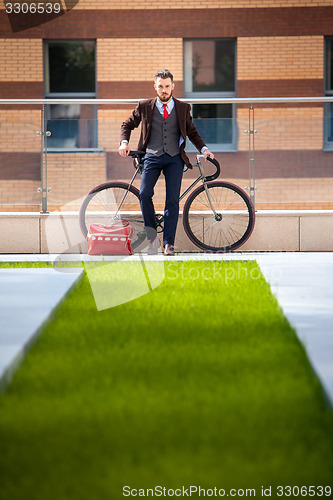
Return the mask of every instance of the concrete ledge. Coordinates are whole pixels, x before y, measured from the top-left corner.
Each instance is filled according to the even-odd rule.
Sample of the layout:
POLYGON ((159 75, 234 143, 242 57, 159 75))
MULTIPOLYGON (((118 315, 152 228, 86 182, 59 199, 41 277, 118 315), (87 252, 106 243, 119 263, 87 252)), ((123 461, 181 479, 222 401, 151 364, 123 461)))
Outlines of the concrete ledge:
POLYGON ((40 242, 40 223, 41 217, 39 213, 33 212, 8 212, 0 213, 0 253, 41 253, 40 242))
MULTIPOLYGON (((316 210, 310 211, 275 211, 257 211, 255 225, 252 235, 249 239, 239 250, 244 251, 333 251, 333 211, 316 210)), ((198 250, 189 240, 184 231, 181 217, 178 224, 177 236, 175 244, 177 251, 189 252, 198 250)))
MULTIPOLYGON (((79 228, 77 212, 52 212, 48 214, 42 214, 34 212, 2 212, 0 216, 0 229, 1 233, 0 246, 0 253, 86 253, 87 247, 79 228)), ((256 222, 254 230, 248 241, 241 247, 241 251, 333 251, 333 211, 312 210, 314 211, 256 211, 256 222)), ((175 245, 177 252, 191 252, 198 251, 197 247, 189 240, 184 231, 181 217, 180 215, 175 245)))

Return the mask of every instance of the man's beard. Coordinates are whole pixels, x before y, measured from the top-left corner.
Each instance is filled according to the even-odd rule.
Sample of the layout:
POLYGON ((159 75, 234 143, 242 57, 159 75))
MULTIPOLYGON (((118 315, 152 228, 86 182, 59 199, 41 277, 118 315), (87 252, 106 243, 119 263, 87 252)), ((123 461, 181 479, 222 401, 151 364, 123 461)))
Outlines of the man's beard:
POLYGON ((162 102, 166 102, 170 100, 172 96, 172 90, 171 93, 169 95, 165 96, 158 96, 160 101, 162 102))

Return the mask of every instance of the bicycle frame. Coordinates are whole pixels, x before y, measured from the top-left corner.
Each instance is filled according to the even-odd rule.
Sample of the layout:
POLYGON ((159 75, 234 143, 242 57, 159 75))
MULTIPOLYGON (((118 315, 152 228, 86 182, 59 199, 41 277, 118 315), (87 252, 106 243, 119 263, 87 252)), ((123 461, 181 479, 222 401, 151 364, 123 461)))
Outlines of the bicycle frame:
MULTIPOLYGON (((204 175, 203 155, 198 154, 196 158, 196 165, 200 173, 181 194, 178 200, 183 200, 182 213, 183 224, 185 232, 191 241, 201 249, 211 251, 231 251, 243 244, 250 236, 253 230, 255 217, 251 201, 246 193, 239 187, 231 183, 223 181, 212 182, 219 177, 220 169, 218 161, 207 157, 206 159, 215 165, 214 174, 204 175)), ((139 205, 139 191, 133 184, 143 166, 141 159, 145 152, 131 150, 130 155, 133 159, 135 170, 129 183, 121 182, 107 182, 96 187, 88 193, 81 206, 79 218, 82 233, 86 236, 89 230, 88 228, 91 223, 91 217, 97 216, 97 222, 101 223, 99 216, 106 216, 114 220, 129 218, 130 222, 135 223, 136 240, 132 242, 134 248, 138 248, 146 237, 146 231, 139 227, 145 225, 139 205), (102 191, 102 196, 98 195, 102 191)), ((161 233, 164 229, 164 217, 162 213, 155 213, 156 231, 161 233)))
POLYGON ((128 192, 134 181, 139 171, 141 171, 141 165, 138 160, 139 159, 135 158, 136 164, 137 162, 137 167, 135 172, 129 184, 128 185, 127 189, 123 196, 118 208, 115 214, 116 217, 126 197, 128 192))
MULTIPOLYGON (((200 175, 194 181, 180 196, 179 201, 181 201, 192 189, 197 183, 201 181, 205 187, 205 189, 210 206, 210 207, 216 217, 216 212, 213 205, 209 192, 207 188, 207 182, 215 180, 219 176, 220 172, 220 167, 218 163, 208 158, 216 167, 216 172, 209 176, 205 176, 202 168, 200 158, 204 158, 206 155, 196 155, 196 165, 199 169, 200 175)), ((120 203, 115 215, 117 215, 125 199, 127 194, 135 179, 137 175, 142 169, 142 165, 136 156, 134 159, 136 166, 136 170, 132 177, 132 178, 128 185, 128 188, 123 197, 120 203)))
POLYGON ((198 166, 200 174, 198 178, 182 193, 179 200, 181 201, 187 194, 187 193, 191 191, 194 186, 201 180, 204 186, 207 197, 210 207, 214 214, 214 216, 218 216, 214 208, 209 191, 207 187, 207 182, 215 179, 219 176, 220 172, 220 168, 219 165, 214 162, 213 162, 216 167, 216 172, 210 176, 204 176, 203 170, 202 170, 200 158, 204 158, 206 156, 204 155, 198 155, 196 156, 197 160, 196 165, 198 166))

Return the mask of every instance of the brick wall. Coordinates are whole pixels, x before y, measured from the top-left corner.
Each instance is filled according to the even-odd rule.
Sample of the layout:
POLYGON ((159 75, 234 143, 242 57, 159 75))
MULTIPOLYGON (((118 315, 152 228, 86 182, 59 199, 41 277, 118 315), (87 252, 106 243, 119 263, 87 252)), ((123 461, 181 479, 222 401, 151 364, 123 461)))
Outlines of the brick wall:
POLYGON ((298 36, 278 37, 275 36, 271 37, 239 37, 237 41, 237 80, 244 80, 301 79, 323 79, 324 71, 324 49, 323 36, 298 36))
MULTIPOLYGON (((189 8, 193 9, 206 8, 237 8, 260 7, 284 7, 299 6, 304 7, 321 6, 332 6, 331 0, 321 0, 317 1, 313 0, 242 0, 174 0, 172 3, 172 8, 177 9, 185 9, 189 8)), ((93 0, 80 0, 78 4, 74 8, 74 10, 88 9, 97 9, 101 10, 113 8, 114 9, 133 9, 134 6, 131 0, 107 0, 100 0, 97 2, 93 0)), ((135 5, 135 9, 159 9, 162 3, 158 0, 136 0, 135 5)))
MULTIPOLYGON (((128 108, 119 110, 115 109, 105 110, 102 109, 98 111, 98 147, 105 149, 107 151, 117 151, 119 147, 120 133, 120 127, 123 121, 129 116, 133 109, 134 108, 128 108)), ((139 139, 140 129, 138 128, 133 131, 131 135, 131 146, 134 150, 139 139)))
MULTIPOLYGON (((27 210, 39 210, 40 195, 37 190, 40 185, 40 139, 35 132, 40 129, 40 112, 35 110, 19 109, 0 109, 0 196, 1 210, 14 211, 27 210)), ((23 47, 23 41, 20 40, 8 45, 2 41, 0 50, 10 47, 10 53, 0 54, 2 58, 1 75, 7 83, 9 90, 13 83, 10 79, 15 79, 19 73, 19 68, 24 60, 24 55, 27 60, 25 64, 28 78, 33 78, 32 65, 28 60, 33 58, 33 49, 40 45, 38 40, 23 47), (15 53, 22 48, 23 54, 15 53)), ((36 75, 38 77, 38 63, 36 75)))
POLYGON ((106 181, 106 165, 104 153, 57 153, 48 155, 48 185, 52 190, 48 196, 50 205, 63 205, 84 196, 95 186, 106 181))
MULTIPOLYGON (((175 0, 170 8, 155 0, 137 0, 134 10, 131 0, 99 0, 81 0, 70 13, 16 32, 12 30, 8 17, 0 3, 0 24, 4 27, 0 39, 0 96, 10 98, 43 98, 43 39, 82 39, 89 38, 97 40, 97 90, 99 98, 148 97, 154 95, 152 78, 156 70, 167 67, 174 73, 176 84, 175 97, 182 97, 183 85, 183 38, 237 37, 237 97, 312 95, 323 96, 324 61, 323 46, 324 36, 333 36, 333 0, 312 1, 305 0, 175 0)), ((259 165, 262 178, 270 175, 270 164, 275 163, 275 177, 286 167, 284 175, 294 179, 302 176, 304 163, 295 161, 293 155, 305 151, 317 159, 307 170, 308 178, 314 178, 319 161, 330 161, 331 153, 322 153, 323 133, 323 106, 256 106, 256 149, 259 159, 269 155, 259 165), (286 154, 281 162, 274 162, 281 152, 286 154)), ((53 189, 49 196, 50 202, 55 206, 80 196, 94 185, 104 181, 106 174, 110 177, 127 177, 132 172, 131 161, 121 160, 117 154, 120 124, 134 108, 127 106, 100 106, 98 112, 98 147, 103 148, 106 153, 49 154, 49 186, 53 189)), ((9 204, 22 197, 29 207, 39 203, 35 190, 39 183, 40 139, 34 132, 40 128, 40 110, 11 107, 0 109, 0 199, 9 204)), ((225 172, 230 178, 243 179, 247 164, 248 137, 243 132, 248 126, 248 107, 239 106, 237 111, 238 153, 228 156, 225 172)), ((131 147, 135 147, 140 133, 137 129, 132 135, 131 147)), ((322 172, 318 179, 327 179, 322 172)))
POLYGON ((158 69, 166 67, 172 69, 175 80, 182 81, 183 77, 182 59, 183 43, 182 38, 160 38, 156 39, 148 38, 139 38, 136 40, 124 38, 104 38, 97 41, 98 64, 97 79, 101 81, 135 82, 146 81, 152 82, 153 76, 158 69))
POLYGON ((30 82, 43 81, 43 44, 42 40, 34 39, 22 39, 8 38, 6 39, 0 39, 0 69, 1 81, 6 82, 12 82, 21 81, 30 82))
MULTIPOLYGON (((276 150, 282 150, 286 151, 295 150, 322 150, 323 140, 323 109, 315 107, 310 108, 304 107, 301 108, 297 107, 264 107, 266 108, 255 107, 255 128, 259 131, 255 138, 255 147, 256 151, 263 150, 269 151, 276 150)), ((248 109, 242 108, 238 110, 237 124, 239 132, 238 148, 240 152, 248 150, 248 135, 244 134, 244 130, 248 129, 248 109)))
MULTIPOLYGON (((307 7, 295 6, 293 2, 291 7, 255 7, 257 3, 249 0, 248 7, 226 8, 207 8, 205 4, 199 8, 172 8, 168 7, 152 9, 116 9, 100 10, 74 9, 68 13, 52 19, 48 18, 40 24, 28 26, 27 15, 21 15, 22 19, 25 23, 21 30, 12 31, 10 21, 4 10, 0 10, 0 23, 3 27, 3 38, 37 39, 104 38, 149 38, 234 37, 287 36, 320 36, 333 34, 333 6, 328 4, 320 6, 307 7)), ((143 63, 148 59, 143 56, 143 63)))
MULTIPOLYGON (((62 154, 49 154, 47 163, 48 169, 48 187, 52 189, 48 196, 48 204, 50 210, 62 207, 77 199, 84 197, 95 185, 105 182, 106 178, 106 158, 104 153, 86 154, 88 153, 64 153, 62 154)), ((21 172, 19 169, 20 165, 15 163, 19 158, 12 157, 12 167, 17 170, 18 175, 7 179, 0 175, 0 202, 2 211, 21 210, 30 210, 37 211, 41 209, 41 194, 36 190, 41 187, 41 180, 38 179, 40 171, 40 157, 38 154, 37 157, 29 159, 33 161, 33 167, 37 167, 38 171, 36 172, 32 169, 31 174, 36 180, 21 177, 27 176, 27 171, 21 172)))
POLYGON ((40 202, 41 196, 37 190, 40 186, 40 182, 36 181, 11 179, 13 180, 0 180, 0 189, 1 211, 38 211, 40 208, 40 202))
POLYGON ((1 109, 0 112, 0 151, 5 152, 40 152, 41 148, 41 141, 40 136, 36 135, 36 131, 39 131, 41 126, 41 112, 37 110, 14 109, 6 110, 1 109))

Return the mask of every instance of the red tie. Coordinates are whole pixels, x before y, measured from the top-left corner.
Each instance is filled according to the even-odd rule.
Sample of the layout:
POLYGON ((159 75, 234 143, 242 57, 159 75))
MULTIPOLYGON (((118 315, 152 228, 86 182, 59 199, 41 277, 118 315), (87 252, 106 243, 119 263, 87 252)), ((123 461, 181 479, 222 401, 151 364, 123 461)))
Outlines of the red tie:
POLYGON ((164 112, 164 119, 166 119, 169 115, 169 114, 166 108, 167 108, 167 104, 163 104, 164 112))

